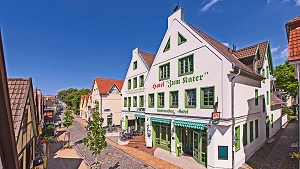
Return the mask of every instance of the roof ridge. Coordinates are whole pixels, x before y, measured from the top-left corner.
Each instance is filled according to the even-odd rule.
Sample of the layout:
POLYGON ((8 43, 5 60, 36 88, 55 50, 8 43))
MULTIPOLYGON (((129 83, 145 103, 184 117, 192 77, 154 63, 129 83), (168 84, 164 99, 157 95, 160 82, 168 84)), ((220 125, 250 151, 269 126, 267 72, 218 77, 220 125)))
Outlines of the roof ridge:
POLYGON ((116 80, 125 81, 121 79, 116 79, 106 78, 94 78, 97 79, 110 80, 116 80))
POLYGON ((248 49, 248 48, 255 47, 258 45, 265 43, 268 43, 268 41, 263 41, 265 42, 262 42, 249 46, 239 49, 234 52, 236 52, 248 49))

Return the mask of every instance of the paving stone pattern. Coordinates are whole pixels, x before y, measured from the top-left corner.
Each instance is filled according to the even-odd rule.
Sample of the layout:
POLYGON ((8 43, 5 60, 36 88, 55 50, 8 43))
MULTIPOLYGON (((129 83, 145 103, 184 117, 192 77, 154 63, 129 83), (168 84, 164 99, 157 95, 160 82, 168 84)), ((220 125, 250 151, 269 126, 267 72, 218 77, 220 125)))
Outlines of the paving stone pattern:
MULTIPOLYGON (((143 162, 122 151, 115 147, 109 144, 108 145, 101 153, 98 157, 98 161, 104 162, 101 168, 102 169, 113 169, 117 168, 128 169, 145 169, 152 168, 143 162)), ((95 160, 95 158, 87 147, 83 144, 82 140, 86 135, 86 131, 83 125, 79 123, 79 122, 75 120, 73 126, 69 127, 69 131, 71 134, 71 141, 74 142, 74 147, 75 149, 81 157, 85 159, 86 163, 90 166, 95 160)))

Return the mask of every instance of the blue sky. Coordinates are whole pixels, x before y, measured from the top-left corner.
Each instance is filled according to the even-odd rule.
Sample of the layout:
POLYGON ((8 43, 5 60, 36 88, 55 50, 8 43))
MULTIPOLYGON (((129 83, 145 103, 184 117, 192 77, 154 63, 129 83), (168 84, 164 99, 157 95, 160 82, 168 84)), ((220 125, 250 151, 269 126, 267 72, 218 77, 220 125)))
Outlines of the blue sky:
MULTIPOLYGON (((9 77, 32 77, 35 86, 41 89, 44 94, 55 94, 59 91, 70 87, 83 88, 81 87, 91 88, 94 77, 100 77, 124 79, 131 57, 131 52, 138 45, 145 52, 156 53, 167 28, 167 18, 177 4, 177 0, 158 0, 146 1, 130 0, 126 1, 116 0, 109 0, 105 1, 93 0, 86 1, 80 0, 34 0, 20 1, 11 0, 1 2, 0 11, 0 25, 2 30, 7 70, 9 77)), ((287 21, 300 15, 300 0, 245 0, 241 1, 233 0, 190 0, 186 1, 180 0, 180 7, 185 8, 185 20, 223 43, 235 44, 237 49, 263 41, 270 40, 273 53, 273 61, 275 65, 282 64, 287 57, 287 40, 284 26, 287 21)))

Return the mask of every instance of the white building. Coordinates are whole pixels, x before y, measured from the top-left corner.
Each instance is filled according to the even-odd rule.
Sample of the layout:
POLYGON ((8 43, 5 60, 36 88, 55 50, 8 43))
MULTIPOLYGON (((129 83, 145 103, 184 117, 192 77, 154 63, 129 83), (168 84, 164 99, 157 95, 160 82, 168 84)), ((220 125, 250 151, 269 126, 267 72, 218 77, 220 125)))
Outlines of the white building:
MULTIPOLYGON (((141 55, 137 55, 138 49, 133 51, 133 56, 125 80, 125 85, 135 83, 131 80, 141 74, 148 74, 145 79, 144 92, 132 94, 130 92, 135 90, 142 91, 138 88, 133 90, 126 87, 122 90, 123 98, 123 113, 125 125, 129 114, 144 114, 132 108, 136 104, 138 96, 145 95, 145 117, 146 121, 145 136, 148 147, 157 146, 179 157, 185 154, 190 154, 197 162, 209 168, 238 168, 258 149, 264 144, 267 139, 276 133, 281 127, 280 119, 281 115, 280 102, 271 102, 270 74, 273 70, 272 60, 269 42, 264 42, 238 50, 231 49, 184 21, 183 9, 179 9, 168 18, 168 28, 152 64, 149 70, 145 69, 141 55), (212 112, 220 112, 220 119, 212 121, 212 112), (136 60, 139 69, 133 71, 136 60)), ((271 96, 277 99, 276 95, 271 96)))

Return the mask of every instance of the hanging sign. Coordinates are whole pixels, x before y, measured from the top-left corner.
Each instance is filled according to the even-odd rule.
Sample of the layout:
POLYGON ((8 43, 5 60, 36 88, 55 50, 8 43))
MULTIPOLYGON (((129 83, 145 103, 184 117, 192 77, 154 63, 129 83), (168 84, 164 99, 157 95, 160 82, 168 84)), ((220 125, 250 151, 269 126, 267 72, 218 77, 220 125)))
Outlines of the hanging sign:
POLYGON ((212 112, 212 120, 216 120, 220 119, 220 112, 212 112))

